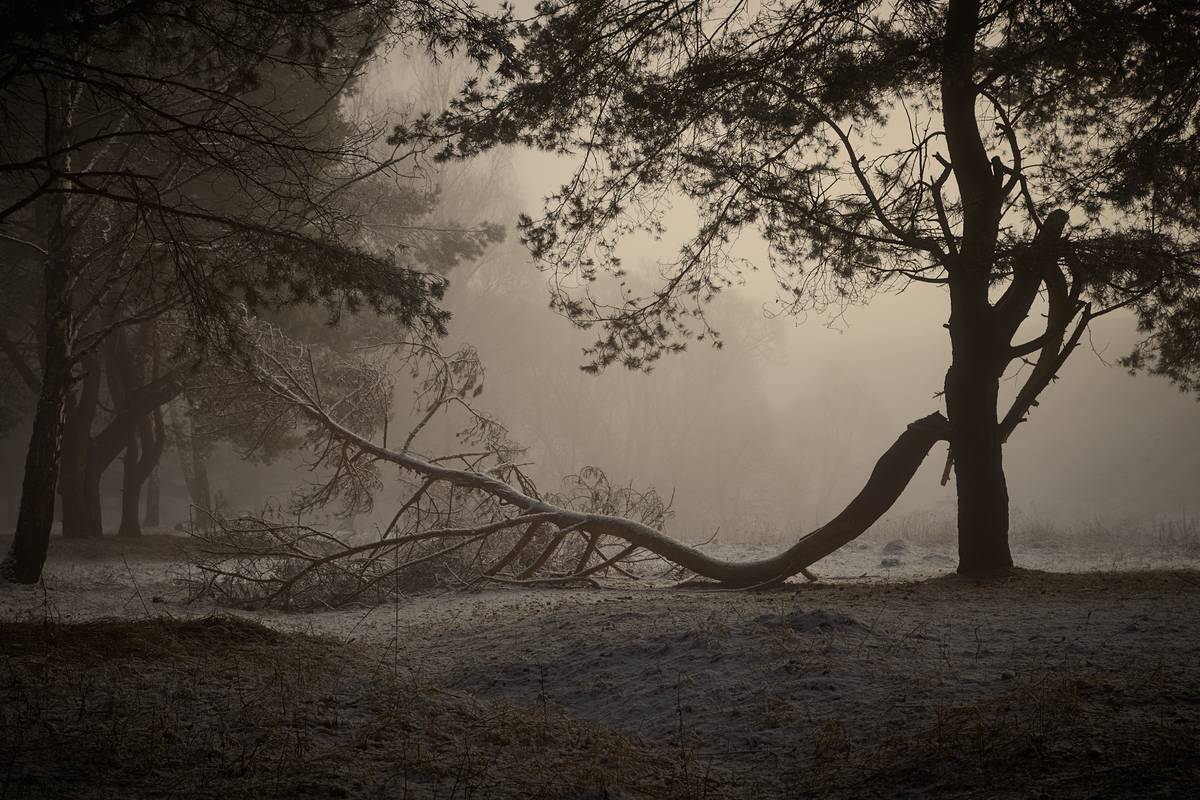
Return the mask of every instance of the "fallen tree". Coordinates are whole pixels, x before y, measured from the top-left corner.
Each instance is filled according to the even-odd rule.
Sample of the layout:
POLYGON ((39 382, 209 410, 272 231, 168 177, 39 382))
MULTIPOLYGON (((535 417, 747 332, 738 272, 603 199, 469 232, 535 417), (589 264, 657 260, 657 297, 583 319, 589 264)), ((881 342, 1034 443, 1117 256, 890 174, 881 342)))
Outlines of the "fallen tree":
POLYGON ((573 493, 542 495, 521 469, 520 451, 500 424, 474 409, 466 398, 482 387, 482 368, 472 354, 445 357, 427 342, 397 342, 375 361, 345 362, 290 340, 270 326, 248 320, 236 382, 240 390, 223 392, 255 407, 263 419, 302 429, 316 469, 327 470, 328 479, 294 501, 292 511, 308 510, 340 498, 354 510, 368 509, 381 487, 380 467, 398 467, 404 491, 389 525, 374 539, 357 543, 275 513, 219 520, 200 536, 206 590, 239 603, 341 603, 368 599, 401 587, 402 575, 436 564, 462 585, 492 580, 520 584, 577 581, 618 569, 645 552, 700 577, 734 589, 780 584, 861 535, 895 503, 934 444, 948 437, 947 419, 937 412, 912 422, 879 459, 863 487, 842 512, 776 556, 740 563, 715 558, 662 532, 670 507, 656 493, 611 487, 602 472, 592 469, 572 478, 573 493), (388 447, 386 417, 398 360, 410 374, 422 376, 414 424, 399 447, 388 447), (453 406, 465 410, 472 426, 459 438, 472 447, 468 452, 426 456, 415 449, 419 433, 434 416, 453 406))

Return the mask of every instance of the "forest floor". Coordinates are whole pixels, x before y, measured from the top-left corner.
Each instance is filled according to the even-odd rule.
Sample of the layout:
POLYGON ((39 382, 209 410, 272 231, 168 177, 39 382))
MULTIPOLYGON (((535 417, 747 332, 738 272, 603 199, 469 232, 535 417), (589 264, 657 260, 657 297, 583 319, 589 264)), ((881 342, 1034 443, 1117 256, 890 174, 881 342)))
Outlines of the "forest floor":
MULTIPOLYGON (((817 569, 823 580, 757 593, 674 589, 653 581, 628 581, 584 589, 497 589, 419 594, 379 608, 305 613, 240 611, 187 600, 186 538, 156 535, 137 541, 54 542, 44 581, 39 587, 0 587, 0 798, 199 797, 625 798, 892 797, 1194 797, 1200 776, 1200 558, 1194 547, 1126 547, 1135 557, 1090 553, 1073 562, 1058 553, 1055 572, 1028 570, 984 583, 959 579, 921 543, 865 540, 817 569)), ((1018 562, 1038 564, 1036 557, 1017 548, 1018 562)))

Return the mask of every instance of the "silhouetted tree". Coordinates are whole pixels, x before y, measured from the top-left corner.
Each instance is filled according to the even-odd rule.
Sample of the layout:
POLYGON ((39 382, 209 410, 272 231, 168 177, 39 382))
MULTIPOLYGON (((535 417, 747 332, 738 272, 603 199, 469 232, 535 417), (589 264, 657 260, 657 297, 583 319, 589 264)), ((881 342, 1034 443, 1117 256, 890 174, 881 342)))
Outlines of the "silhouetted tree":
MULTIPOLYGON (((76 0, 47 7, 5 2, 0 13, 0 240, 35 270, 41 315, 25 348, 5 346, 6 355, 38 355, 23 373, 36 376, 38 394, 14 543, 0 570, 7 579, 31 583, 39 577, 51 528, 67 412, 76 382, 83 401, 99 392, 101 348, 114 331, 174 308, 182 309, 198 331, 221 337, 235 329, 221 323, 235 302, 264 306, 323 301, 333 313, 365 304, 405 325, 441 330, 446 316, 436 307, 445 283, 441 277, 401 264, 393 253, 370 252, 356 245, 357 219, 340 204, 345 192, 366 176, 387 174, 412 153, 393 150, 381 159, 367 148, 377 132, 338 122, 337 104, 381 43, 397 35, 443 47, 461 46, 476 59, 490 55, 489 30, 456 3, 373 0, 307 0, 297 3, 170 0, 103 2, 76 0)), ((78 442, 91 432, 86 410, 75 425, 78 442)), ((128 448, 130 427, 117 440, 115 453, 128 448)))
POLYGON ((746 264, 734 250, 740 232, 753 229, 765 240, 783 301, 796 312, 852 302, 919 283, 942 287, 949 302, 950 365, 943 388, 946 418, 940 430, 929 417, 922 428, 949 443, 958 493, 959 572, 978 573, 1011 567, 1003 448, 1096 318, 1122 308, 1136 309, 1146 337, 1127 364, 1166 375, 1189 389, 1200 387, 1200 272, 1195 257, 1200 214, 1200 11, 1192 4, 1110 0, 949 0, 943 3, 858 1, 744 2, 540 2, 531 20, 509 21, 517 50, 499 71, 467 84, 455 106, 434 125, 397 131, 397 142, 447 136, 441 158, 464 158, 510 142, 580 156, 575 178, 549 199, 543 216, 521 221, 530 250, 553 275, 553 305, 578 325, 603 331, 588 354, 593 371, 614 363, 644 369, 691 338, 720 338, 705 319, 705 303, 739 281, 746 264), (616 243, 631 231, 661 232, 664 207, 681 194, 697 207, 699 226, 653 291, 636 294, 623 281, 616 243), (1014 396, 1001 393, 1001 378, 1014 367, 1022 377, 1014 396))

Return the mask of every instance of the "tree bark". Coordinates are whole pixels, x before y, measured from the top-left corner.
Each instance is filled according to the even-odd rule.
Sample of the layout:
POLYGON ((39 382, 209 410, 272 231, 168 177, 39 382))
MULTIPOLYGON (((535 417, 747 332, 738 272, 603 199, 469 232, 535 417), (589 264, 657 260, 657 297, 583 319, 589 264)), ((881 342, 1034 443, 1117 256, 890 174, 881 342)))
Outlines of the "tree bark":
POLYGON ((40 577, 48 550, 50 534, 54 519, 55 489, 58 479, 60 450, 64 423, 66 396, 70 386, 69 367, 61 363, 67 360, 66 349, 59 346, 58 335, 48 338, 48 362, 35 412, 30 442, 25 464, 22 492, 14 538, 5 560, 0 566, 0 574, 7 580, 20 583, 36 583, 40 577))
POLYGON ((134 537, 142 534, 140 514, 142 489, 155 471, 162 454, 164 437, 160 412, 157 408, 153 414, 145 417, 139 422, 136 435, 130 437, 125 454, 123 479, 122 512, 118 535, 134 537))
POLYGON ((142 482, 139 473, 139 462, 142 458, 139 448, 138 436, 134 434, 129 437, 123 459, 121 516, 118 531, 118 537, 141 537, 140 504, 141 488, 142 482))
POLYGON ((957 493, 957 516, 960 574, 980 574, 1012 568, 1013 563, 1008 543, 1009 517, 1009 500, 1003 466, 1002 438, 997 419, 998 377, 988 371, 961 364, 951 367, 946 379, 946 392, 957 493))
POLYGON ((149 528, 158 528, 161 524, 160 504, 161 500, 161 488, 157 466, 151 472, 146 485, 145 515, 143 521, 144 525, 149 528))
POLYGON ((101 482, 104 473, 115 460, 132 446, 135 451, 132 471, 123 476, 123 496, 128 493, 133 506, 127 506, 123 499, 121 525, 127 535, 141 535, 137 511, 141 488, 161 453, 161 447, 156 443, 150 421, 159 408, 183 390, 183 377, 190 367, 182 364, 164 375, 158 375, 145 384, 137 385, 138 374, 122 330, 112 332, 105 351, 109 390, 115 406, 115 415, 102 430, 90 438, 84 477, 84 492, 89 524, 94 535, 101 535, 102 525, 101 482), (140 463, 143 458, 149 458, 144 465, 140 463))
POLYGON ((100 360, 92 355, 82 361, 83 374, 78 392, 73 398, 68 394, 65 426, 62 440, 60 470, 58 491, 62 501, 62 528, 64 538, 85 538, 96 535, 87 500, 86 481, 92 427, 98 405, 101 376, 100 360))
POLYGON ((1008 542, 1009 502, 1003 464, 1003 437, 998 418, 999 383, 1007 359, 1003 351, 1008 343, 999 337, 988 302, 986 272, 962 273, 952 280, 950 332, 952 347, 952 363, 945 380, 945 397, 949 423, 951 453, 954 461, 957 495, 957 514, 960 574, 981 574, 1011 568, 1013 564, 1008 542))
POLYGON ((87 526, 85 535, 91 538, 101 538, 103 534, 103 508, 101 486, 104 468, 98 464, 93 452, 95 448, 89 447, 89 455, 84 472, 83 492, 84 506, 86 514, 85 521, 87 526))
POLYGON ((48 550, 50 535, 54 520, 55 494, 58 481, 67 400, 71 387, 73 325, 68 271, 70 259, 61 244, 62 200, 57 199, 47 241, 54 243, 47 258, 44 285, 45 346, 43 372, 25 464, 20 504, 13 543, 0 566, 0 578, 13 582, 31 584, 39 581, 48 550))
POLYGON ((189 515, 197 528, 207 530, 209 522, 207 513, 211 508, 210 490, 205 460, 200 448, 194 440, 190 416, 192 405, 188 397, 184 395, 168 405, 167 412, 168 422, 191 505, 202 512, 198 515, 189 515))
POLYGON ((975 574, 1005 569, 1013 566, 1008 544, 1008 497, 1002 458, 1003 439, 998 422, 999 380, 1008 361, 1008 336, 1002 336, 998 312, 990 305, 988 294, 1005 194, 981 138, 975 106, 978 93, 974 73, 980 10, 979 0, 953 0, 948 4, 942 50, 941 99, 947 146, 962 203, 962 236, 960 250, 948 266, 951 305, 950 330, 952 362, 945 381, 945 395, 958 499, 959 574, 975 574))

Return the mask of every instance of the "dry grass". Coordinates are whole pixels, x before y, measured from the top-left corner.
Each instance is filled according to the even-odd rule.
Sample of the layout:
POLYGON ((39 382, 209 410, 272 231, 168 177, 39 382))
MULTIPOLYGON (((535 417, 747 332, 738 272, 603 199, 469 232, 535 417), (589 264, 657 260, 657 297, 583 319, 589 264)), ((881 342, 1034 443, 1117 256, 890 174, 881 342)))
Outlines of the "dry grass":
POLYGON ((1015 678, 1013 690, 1000 697, 976 703, 936 709, 935 722, 868 744, 853 745, 843 740, 820 771, 808 775, 803 790, 818 796, 888 798, 903 795, 955 798, 1015 798, 1192 797, 1194 788, 1200 785, 1200 745, 1193 719, 1169 714, 1149 725, 1144 718, 1130 725, 1135 709, 1123 707, 1117 686, 1085 676, 1044 675, 1034 679, 1015 678))
MULTIPOLYGON (((1098 550, 1110 553, 1118 559, 1148 554, 1176 557, 1187 560, 1200 559, 1200 517, 1186 513, 1145 518, 1080 520, 1072 524, 1058 524, 1041 517, 1014 512, 1009 542, 1015 550, 1055 549, 1067 554, 1083 554, 1098 550)), ((895 517, 868 534, 862 541, 880 543, 898 539, 929 549, 940 548, 952 554, 958 540, 953 516, 928 513, 910 513, 895 517)))
POLYGON ((232 616, 198 620, 103 621, 79 624, 9 623, 0 625, 4 654, 0 661, 0 792, 2 798, 139 797, 210 798, 312 797, 565 798, 624 796, 676 798, 724 795, 715 776, 687 776, 676 759, 648 750, 593 725, 572 721, 548 708, 524 709, 440 692, 405 681, 358 652, 329 640, 277 632, 232 616))
POLYGON ((767 593, 687 592, 657 590, 496 592, 416 598, 364 623, 358 613, 287 615, 224 616, 196 618, 204 609, 171 602, 179 537, 150 537, 142 543, 57 542, 48 585, 3 596, 11 623, 0 623, 0 798, 298 797, 517 798, 936 797, 1191 797, 1200 781, 1200 573, 1184 570, 1065 574, 1025 571, 984 582, 954 577, 876 584, 824 581, 767 593), (306 624, 339 639, 280 632, 306 624), (62 624, 105 614, 142 617, 62 624), (164 611, 193 620, 147 618, 164 611))
MULTIPOLYGON (((123 555, 130 561, 161 562, 173 562, 186 561, 192 556, 194 549, 191 537, 175 533, 148 530, 140 537, 121 537, 110 535, 100 538, 67 538, 57 535, 51 537, 48 562, 106 560, 123 555)), ((0 546, 7 548, 11 543, 11 536, 6 535, 0 541, 0 546)))

